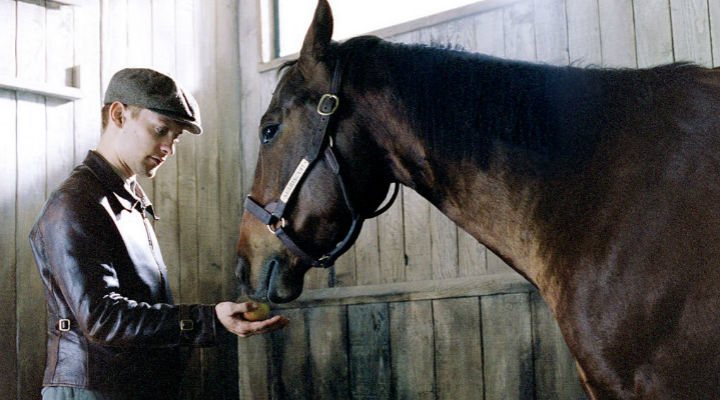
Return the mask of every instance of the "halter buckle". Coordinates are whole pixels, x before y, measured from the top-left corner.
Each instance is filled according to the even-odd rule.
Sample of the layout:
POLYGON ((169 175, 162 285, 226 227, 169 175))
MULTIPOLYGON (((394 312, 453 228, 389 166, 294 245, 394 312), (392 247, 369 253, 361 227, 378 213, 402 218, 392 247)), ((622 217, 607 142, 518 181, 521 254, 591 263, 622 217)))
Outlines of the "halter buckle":
POLYGON ((333 114, 337 109, 339 105, 339 97, 333 94, 325 93, 327 94, 323 94, 319 101, 316 109, 317 113, 323 116, 329 116, 333 114), (332 104, 326 104, 327 101, 332 101, 332 104))

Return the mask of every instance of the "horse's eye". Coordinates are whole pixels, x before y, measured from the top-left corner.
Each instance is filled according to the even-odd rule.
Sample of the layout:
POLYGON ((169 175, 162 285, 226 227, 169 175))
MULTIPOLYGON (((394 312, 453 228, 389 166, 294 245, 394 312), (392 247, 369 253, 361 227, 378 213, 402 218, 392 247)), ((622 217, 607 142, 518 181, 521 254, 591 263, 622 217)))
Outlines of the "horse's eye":
POLYGON ((275 124, 271 124, 273 125, 268 125, 261 128, 260 135, 261 143, 266 144, 270 142, 278 132, 279 125, 275 124))

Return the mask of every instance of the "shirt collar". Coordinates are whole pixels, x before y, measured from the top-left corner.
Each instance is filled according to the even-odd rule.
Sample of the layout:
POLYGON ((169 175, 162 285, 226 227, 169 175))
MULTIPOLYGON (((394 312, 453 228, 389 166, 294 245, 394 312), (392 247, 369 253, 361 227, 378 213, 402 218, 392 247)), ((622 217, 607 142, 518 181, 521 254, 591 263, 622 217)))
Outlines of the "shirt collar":
POLYGON ((137 208, 142 211, 147 211, 155 220, 159 219, 149 198, 137 181, 135 177, 126 180, 117 173, 109 162, 98 152, 90 150, 83 162, 92 172, 106 188, 113 192, 124 205, 128 208, 137 208), (132 192, 131 181, 136 188, 132 192))

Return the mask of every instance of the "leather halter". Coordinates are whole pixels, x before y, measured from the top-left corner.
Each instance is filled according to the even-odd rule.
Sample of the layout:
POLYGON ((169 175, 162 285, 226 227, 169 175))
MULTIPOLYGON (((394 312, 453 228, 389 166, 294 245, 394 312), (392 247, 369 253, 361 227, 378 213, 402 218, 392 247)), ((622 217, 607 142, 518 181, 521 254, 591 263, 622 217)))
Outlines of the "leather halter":
POLYGON ((278 237, 289 250, 305 262, 314 267, 327 268, 333 266, 336 259, 346 251, 355 241, 361 229, 364 220, 379 215, 391 206, 397 194, 399 186, 396 182, 394 193, 387 204, 369 216, 365 217, 359 215, 351 203, 335 152, 333 139, 327 131, 331 117, 339 107, 340 101, 337 94, 341 81, 341 67, 338 59, 335 66, 329 92, 321 96, 316 109, 320 120, 311 135, 311 143, 308 151, 305 156, 300 162, 280 195, 279 199, 263 206, 247 195, 244 207, 278 237), (322 155, 338 181, 345 204, 351 214, 352 220, 351 226, 343 239, 329 252, 317 258, 312 256, 301 248, 288 234, 286 229, 289 225, 288 220, 284 217, 286 213, 286 206, 296 192, 305 177, 322 155))

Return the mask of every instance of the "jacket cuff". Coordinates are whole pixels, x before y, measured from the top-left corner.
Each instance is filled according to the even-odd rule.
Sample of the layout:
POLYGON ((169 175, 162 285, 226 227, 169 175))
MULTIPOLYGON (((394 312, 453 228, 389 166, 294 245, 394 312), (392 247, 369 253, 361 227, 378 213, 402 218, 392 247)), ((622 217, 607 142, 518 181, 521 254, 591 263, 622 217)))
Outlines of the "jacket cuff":
POLYGON ((206 347, 218 345, 219 337, 224 329, 217 319, 214 305, 194 304, 190 305, 186 304, 177 305, 178 309, 178 328, 180 332, 180 337, 179 344, 184 346, 197 347, 206 347))

